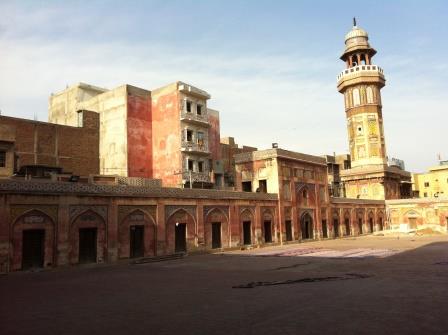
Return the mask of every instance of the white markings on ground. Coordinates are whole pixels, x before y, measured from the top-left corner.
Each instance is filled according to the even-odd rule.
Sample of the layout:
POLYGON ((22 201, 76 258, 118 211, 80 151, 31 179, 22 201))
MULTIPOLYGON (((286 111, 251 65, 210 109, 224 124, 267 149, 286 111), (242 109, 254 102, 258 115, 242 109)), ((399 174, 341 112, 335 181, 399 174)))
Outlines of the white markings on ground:
POLYGON ((256 250, 236 252, 238 254, 242 254, 252 256, 263 256, 298 257, 312 257, 335 258, 364 258, 368 257, 385 258, 396 254, 400 252, 399 250, 385 249, 360 248, 344 250, 338 250, 323 248, 298 247, 298 248, 283 250, 256 250))

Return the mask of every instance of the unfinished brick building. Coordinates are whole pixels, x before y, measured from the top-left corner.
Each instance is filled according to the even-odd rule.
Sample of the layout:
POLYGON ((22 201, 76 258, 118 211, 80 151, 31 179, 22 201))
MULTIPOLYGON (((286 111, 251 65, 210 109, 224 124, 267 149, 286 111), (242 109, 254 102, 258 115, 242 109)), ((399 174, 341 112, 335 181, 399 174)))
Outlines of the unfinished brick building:
POLYGON ((8 177, 14 174, 26 174, 44 177, 45 174, 51 171, 60 173, 64 172, 77 175, 99 174, 99 115, 95 112, 80 110, 78 115, 79 119, 79 126, 65 126, 4 116, 0 116, 0 159, 0 177, 8 177))

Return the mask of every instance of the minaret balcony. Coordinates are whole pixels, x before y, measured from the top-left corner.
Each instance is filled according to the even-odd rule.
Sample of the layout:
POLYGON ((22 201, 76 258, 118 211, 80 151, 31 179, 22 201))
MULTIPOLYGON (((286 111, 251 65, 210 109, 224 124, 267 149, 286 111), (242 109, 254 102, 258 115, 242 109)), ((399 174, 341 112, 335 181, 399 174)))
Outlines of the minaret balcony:
POLYGON ((338 90, 340 91, 345 88, 345 87, 363 82, 379 83, 382 87, 385 83, 385 79, 384 74, 382 68, 376 65, 360 65, 346 69, 340 73, 337 77, 337 82, 338 90))

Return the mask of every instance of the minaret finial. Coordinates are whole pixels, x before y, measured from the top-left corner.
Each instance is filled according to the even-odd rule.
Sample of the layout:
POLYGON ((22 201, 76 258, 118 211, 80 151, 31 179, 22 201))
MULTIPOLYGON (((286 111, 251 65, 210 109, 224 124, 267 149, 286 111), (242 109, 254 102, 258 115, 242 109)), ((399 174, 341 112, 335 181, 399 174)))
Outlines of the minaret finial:
POLYGON ((356 27, 357 25, 356 21, 356 17, 353 17, 353 26, 356 27))

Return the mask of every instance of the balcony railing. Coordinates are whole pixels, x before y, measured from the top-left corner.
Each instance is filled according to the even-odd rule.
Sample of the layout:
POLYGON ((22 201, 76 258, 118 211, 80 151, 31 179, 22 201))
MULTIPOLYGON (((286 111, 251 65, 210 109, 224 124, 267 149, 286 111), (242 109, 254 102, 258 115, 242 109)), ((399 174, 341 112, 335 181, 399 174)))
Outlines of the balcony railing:
POLYGON ((208 147, 208 143, 206 142, 201 143, 197 143, 186 141, 182 141, 181 146, 182 151, 189 152, 201 153, 205 153, 208 154, 209 152, 208 147))
POLYGON ((209 172, 201 172, 187 171, 183 171, 182 174, 182 178, 185 182, 189 182, 190 180, 190 176, 192 182, 204 182, 208 183, 212 181, 211 180, 209 172))
POLYGON ((340 73, 337 77, 338 81, 342 79, 343 77, 353 75, 358 75, 362 72, 366 74, 378 74, 382 77, 384 78, 383 69, 376 65, 360 65, 346 69, 340 73))
POLYGON ((203 111, 201 115, 199 115, 193 112, 186 112, 186 110, 182 110, 181 113, 180 119, 183 121, 188 121, 198 123, 205 125, 207 125, 209 124, 207 112, 205 111, 203 111))

